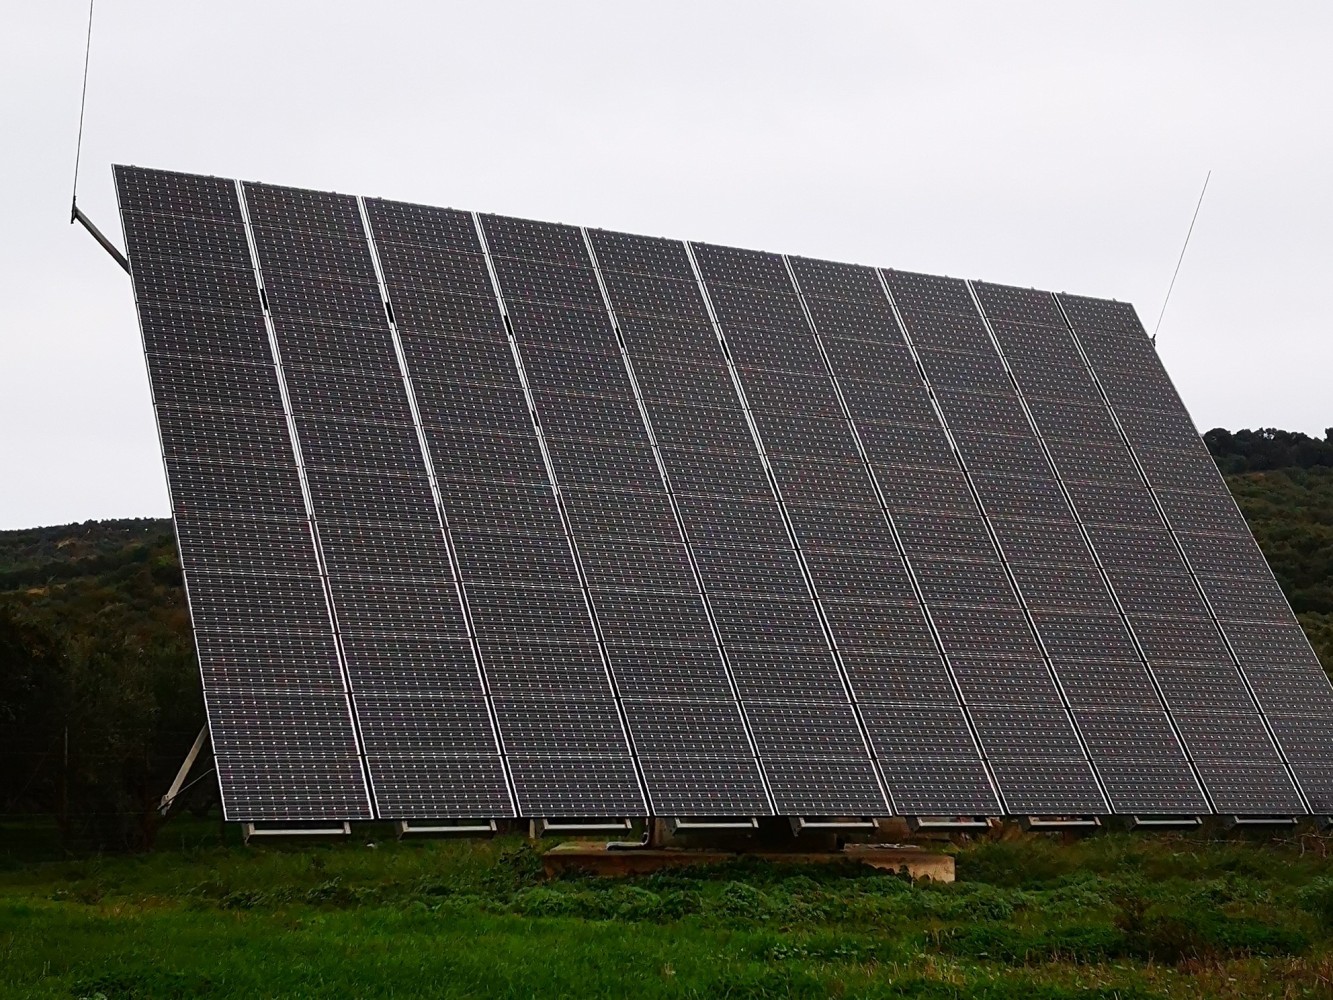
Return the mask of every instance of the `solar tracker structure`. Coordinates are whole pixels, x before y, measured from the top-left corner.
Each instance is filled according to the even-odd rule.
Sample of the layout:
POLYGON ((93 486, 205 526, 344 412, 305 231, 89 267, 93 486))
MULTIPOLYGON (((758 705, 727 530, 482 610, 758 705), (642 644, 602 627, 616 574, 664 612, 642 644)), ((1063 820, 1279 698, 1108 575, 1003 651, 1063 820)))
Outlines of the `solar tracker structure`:
POLYGON ((662 818, 1299 815, 1333 813, 1333 691, 1130 306, 1113 301, 379 200, 120 166, 115 173, 226 817, 246 821, 662 818))

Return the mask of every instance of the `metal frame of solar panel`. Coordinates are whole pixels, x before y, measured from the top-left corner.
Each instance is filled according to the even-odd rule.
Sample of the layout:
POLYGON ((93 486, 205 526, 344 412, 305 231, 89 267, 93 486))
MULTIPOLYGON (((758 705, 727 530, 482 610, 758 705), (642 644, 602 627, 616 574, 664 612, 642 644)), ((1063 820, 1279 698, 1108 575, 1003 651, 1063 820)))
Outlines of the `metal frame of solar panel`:
POLYGON ((141 168, 116 167, 116 180, 226 816, 243 822, 386 819, 459 824, 515 817, 539 819, 1059 815, 1274 816, 1333 813, 1333 692, 1132 310, 1120 302, 141 168))

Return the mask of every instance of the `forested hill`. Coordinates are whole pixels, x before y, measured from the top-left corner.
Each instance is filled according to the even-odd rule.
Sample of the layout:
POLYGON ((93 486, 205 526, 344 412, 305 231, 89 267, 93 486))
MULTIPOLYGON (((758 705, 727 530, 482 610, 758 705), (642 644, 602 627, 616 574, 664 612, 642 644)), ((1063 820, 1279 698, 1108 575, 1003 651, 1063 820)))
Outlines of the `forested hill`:
POLYGON ((1327 430, 1322 440, 1299 433, 1270 428, 1232 432, 1217 428, 1203 435, 1276 575, 1328 670, 1333 670, 1333 427, 1327 430))
MULTIPOLYGON (((7 816, 55 816, 66 838, 115 846, 151 842, 157 801, 203 722, 202 700, 170 520, 132 519, 0 532, 0 761, 0 826, 7 816)), ((1204 436, 1327 668, 1333 669, 1333 429, 1321 440, 1274 429, 1231 432, 1216 428, 1204 436)))
POLYGON ((155 806, 203 722, 202 697, 170 520, 132 519, 0 532, 0 762, 0 826, 8 819, 24 826, 41 817, 54 817, 65 842, 116 847, 147 845, 156 829, 155 806))
MULTIPOLYGON (((0 591, 11 591, 29 585, 44 586, 54 580, 98 576, 116 576, 118 571, 155 561, 175 567, 175 552, 170 519, 137 518, 7 531, 0 532, 0 591)), ((176 579, 179 573, 167 573, 166 583, 176 579)))

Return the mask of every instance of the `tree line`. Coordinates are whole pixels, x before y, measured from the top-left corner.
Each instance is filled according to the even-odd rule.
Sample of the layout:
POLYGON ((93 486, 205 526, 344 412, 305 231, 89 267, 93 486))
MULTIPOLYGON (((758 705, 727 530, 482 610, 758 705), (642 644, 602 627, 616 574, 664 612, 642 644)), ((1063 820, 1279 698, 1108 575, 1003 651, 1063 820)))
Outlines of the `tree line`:
POLYGON ((1245 429, 1231 432, 1223 428, 1213 428, 1202 436, 1222 473, 1237 473, 1284 469, 1333 468, 1333 428, 1326 429, 1323 440, 1302 433, 1271 428, 1245 429))

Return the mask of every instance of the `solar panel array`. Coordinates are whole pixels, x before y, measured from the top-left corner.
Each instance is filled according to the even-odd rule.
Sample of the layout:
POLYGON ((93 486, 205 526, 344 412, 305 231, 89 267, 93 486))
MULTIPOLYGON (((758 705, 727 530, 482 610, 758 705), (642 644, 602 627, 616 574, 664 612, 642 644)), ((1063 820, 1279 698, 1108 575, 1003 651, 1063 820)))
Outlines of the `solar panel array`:
POLYGON ((1106 300, 191 175, 118 166, 117 183, 226 813, 239 820, 1087 814, 1333 813, 1333 692, 1130 306, 1106 300))

